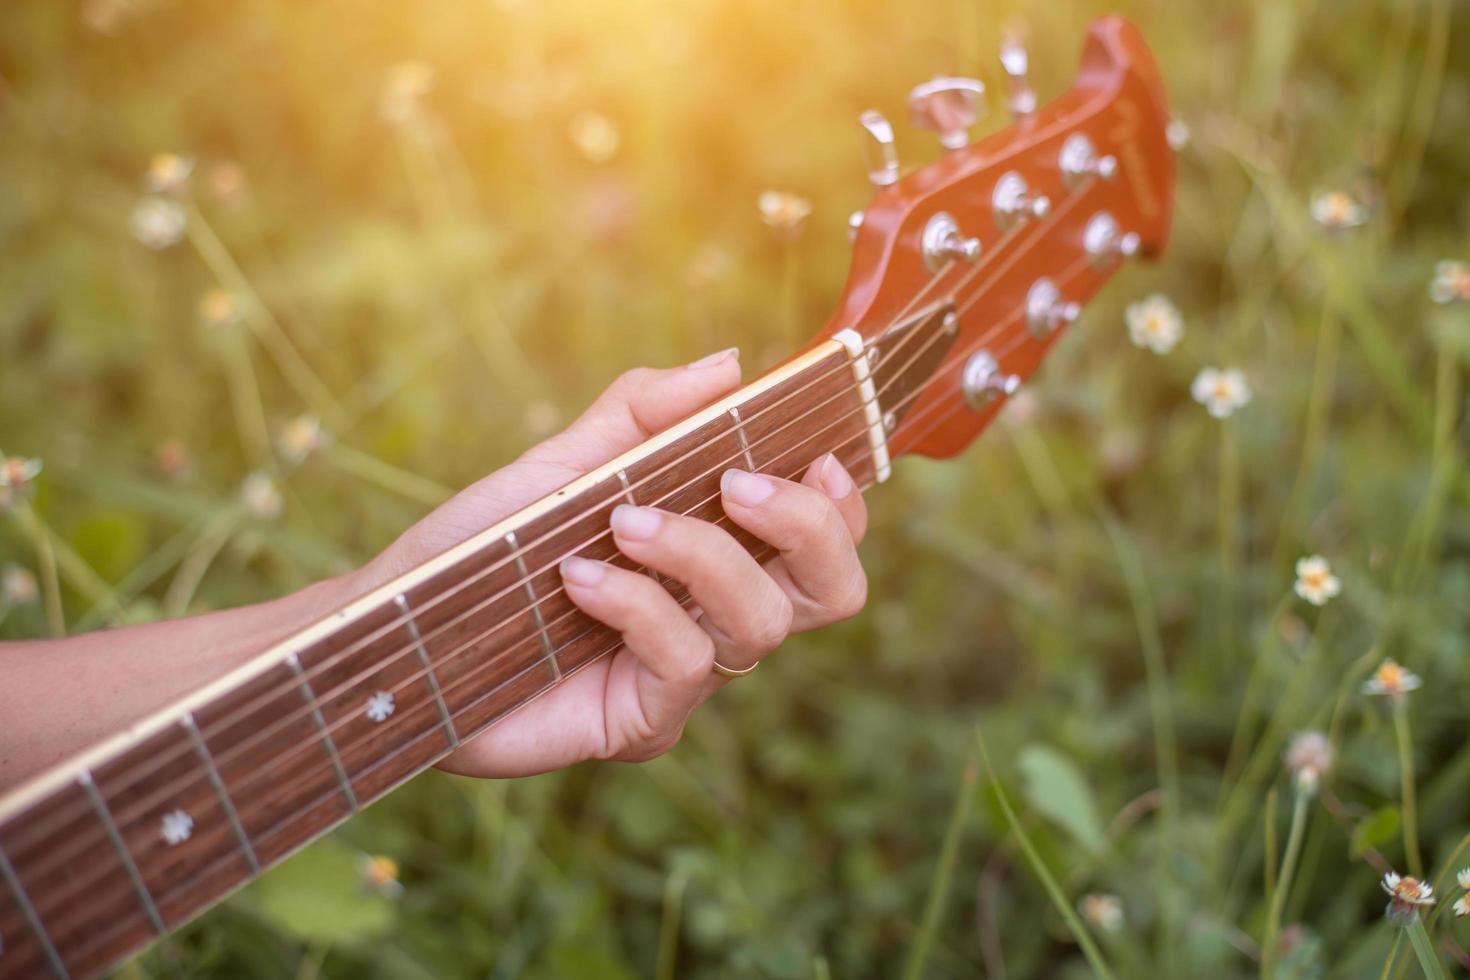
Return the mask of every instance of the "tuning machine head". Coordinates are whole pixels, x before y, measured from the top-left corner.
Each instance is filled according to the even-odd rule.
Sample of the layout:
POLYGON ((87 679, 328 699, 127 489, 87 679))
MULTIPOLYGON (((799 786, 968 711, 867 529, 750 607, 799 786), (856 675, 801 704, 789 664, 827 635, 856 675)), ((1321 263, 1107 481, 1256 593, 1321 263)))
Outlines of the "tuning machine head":
POLYGON ((898 178, 898 165, 893 126, 882 113, 874 109, 870 109, 860 114, 859 123, 868 137, 866 143, 868 176, 871 183, 878 187, 885 187, 896 182, 898 178))
POLYGON ((983 83, 975 79, 959 77, 937 77, 913 88, 908 97, 907 103, 911 122, 915 127, 938 132, 941 145, 950 150, 962 149, 969 141, 969 129, 984 113, 983 97, 985 92, 983 83))
POLYGON ((1037 98, 1029 80, 1029 54, 1018 37, 1010 35, 1000 47, 999 58, 1003 69, 1009 80, 1010 91, 1007 101, 1007 107, 1017 121, 1029 118, 1037 109, 1037 98))

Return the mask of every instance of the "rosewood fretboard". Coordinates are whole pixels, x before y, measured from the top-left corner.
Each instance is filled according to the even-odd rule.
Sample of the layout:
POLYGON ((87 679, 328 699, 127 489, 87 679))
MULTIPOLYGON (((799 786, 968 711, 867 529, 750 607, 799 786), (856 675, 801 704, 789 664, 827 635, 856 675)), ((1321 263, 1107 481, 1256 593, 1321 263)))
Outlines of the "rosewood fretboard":
MULTIPOLYGON (((884 432, 946 351, 954 322, 941 307, 917 317, 865 348, 855 334, 827 341, 690 419, 262 654, 216 683, 0 799, 0 977, 92 976, 203 910, 574 672, 618 648, 620 637, 576 609, 560 590, 558 561, 574 553, 633 567, 616 550, 608 530, 611 508, 629 501, 705 518, 728 528, 758 558, 769 549, 725 520, 719 500, 719 475, 732 465, 793 478, 824 453, 835 452, 863 488, 887 476, 884 432)), ((689 598, 677 582, 664 582, 678 600, 689 598)))

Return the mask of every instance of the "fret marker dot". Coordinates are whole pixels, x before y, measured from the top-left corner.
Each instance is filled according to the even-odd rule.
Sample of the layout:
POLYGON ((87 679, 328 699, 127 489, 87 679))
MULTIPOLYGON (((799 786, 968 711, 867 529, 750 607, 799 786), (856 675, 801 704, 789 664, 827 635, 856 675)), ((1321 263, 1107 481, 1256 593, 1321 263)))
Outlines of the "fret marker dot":
POLYGON ((191 816, 181 809, 177 809, 162 817, 161 834, 166 843, 172 846, 177 845, 185 841, 191 836, 194 822, 191 816))
POLYGON ((395 711, 395 698, 390 692, 379 691, 368 698, 366 709, 367 716, 375 722, 383 722, 395 711))

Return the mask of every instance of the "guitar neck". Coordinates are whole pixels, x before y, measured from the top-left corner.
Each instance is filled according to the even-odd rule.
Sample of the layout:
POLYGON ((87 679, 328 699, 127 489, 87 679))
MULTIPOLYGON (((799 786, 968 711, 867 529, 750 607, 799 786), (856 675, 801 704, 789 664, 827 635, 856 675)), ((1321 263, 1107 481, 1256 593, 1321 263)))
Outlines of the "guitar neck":
MULTIPOLYGON (((0 976, 92 976, 208 907, 572 674, 617 649, 621 638, 574 607, 561 590, 558 563, 571 553, 633 567, 616 549, 608 529, 611 509, 627 501, 692 515, 725 526, 753 554, 764 559, 769 549, 723 517, 719 478, 730 466, 795 478, 824 453, 834 452, 862 488, 886 478, 888 463, 874 357, 849 330, 846 337, 821 343, 728 397, 252 659, 212 685, 140 722, 131 731, 51 770, 0 800, 0 976)), ((678 583, 664 582, 679 601, 689 601, 678 583)))

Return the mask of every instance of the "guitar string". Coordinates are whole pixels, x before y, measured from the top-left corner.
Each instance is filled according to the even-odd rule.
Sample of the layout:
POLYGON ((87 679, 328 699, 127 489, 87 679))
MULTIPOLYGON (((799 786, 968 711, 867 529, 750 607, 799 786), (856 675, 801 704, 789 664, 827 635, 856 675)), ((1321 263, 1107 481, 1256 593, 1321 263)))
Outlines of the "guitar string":
MULTIPOLYGON (((277 721, 273 727, 254 735, 246 743, 233 747, 230 752, 223 753, 216 763, 223 764, 272 732, 306 715, 312 708, 353 687, 365 677, 378 672, 390 663, 417 652, 419 644, 412 644, 388 656, 324 694, 314 694, 314 705, 305 705, 294 712, 291 717, 277 721)), ((1078 201, 1091 186, 1091 182, 1077 188, 1062 206, 1050 216, 1050 221, 1044 220, 1018 226, 1000 240, 995 248, 1001 248, 1010 237, 1022 237, 1023 233, 1029 231, 1029 238, 1039 238, 1045 231, 1047 225, 1053 223, 1078 201)), ((319 675, 336 664, 357 652, 363 644, 385 635, 412 620, 415 614, 411 614, 386 625, 374 633, 357 641, 347 649, 314 666, 307 676, 319 675)), ((464 620, 486 605, 524 585, 528 581, 550 569, 554 563, 540 567, 535 573, 528 574, 517 582, 507 586, 494 596, 477 604, 467 612, 440 626, 419 641, 423 643, 464 620)), ((806 383, 800 388, 752 416, 750 421, 771 410, 831 377, 851 368, 850 359, 806 383)), ((144 801, 133 805, 124 821, 132 821, 140 811, 148 809, 157 801, 157 797, 178 791, 180 781, 176 780, 164 788, 156 791, 144 801)), ((479 573, 420 606, 416 613, 418 617, 448 596, 462 590, 470 581, 506 564, 508 560, 503 560, 500 564, 479 573)), ((927 298, 927 294, 943 281, 944 276, 940 275, 931 280, 894 319, 895 324, 902 321, 910 312, 927 298)), ((441 666, 454 657, 464 652, 466 647, 477 643, 505 626, 507 622, 503 621, 490 630, 474 638, 444 656, 439 662, 441 666)), ((966 288, 981 274, 988 270, 988 266, 982 265, 970 270, 954 288, 948 299, 953 300, 956 294, 966 288)), ((563 528, 573 524, 597 508, 593 507, 540 536, 533 542, 520 549, 521 554, 563 528)), ((756 446, 768 441, 817 410, 812 409, 795 418, 773 432, 757 441, 756 446)), ((912 340, 914 334, 899 339, 891 352, 879 364, 887 363, 899 355, 912 340)), ((293 685, 287 684, 272 692, 254 697, 252 707, 288 692, 293 685)), ((1000 275, 1035 243, 1027 241, 997 270, 1000 275)), ((709 475, 714 470, 708 470, 683 485, 672 490, 657 502, 662 502, 709 475)), ((641 486, 654 477, 667 470, 693 453, 698 449, 690 451, 654 473, 640 480, 637 485, 641 486)), ((394 688, 395 693, 429 673, 429 668, 417 672, 394 688)), ((932 337, 904 364, 905 369, 911 364, 938 338, 932 337)), ((854 415, 863 413, 864 409, 859 409, 839 417, 819 431, 824 431, 854 415)), ((564 590, 559 588, 537 600, 533 605, 538 606, 562 594, 564 590)), ((993 285, 993 281, 977 292, 965 309, 970 309, 993 285)), ((233 722, 228 718, 212 727, 214 735, 233 722)), ((575 547, 582 548, 608 535, 605 531, 575 547)), ((842 392, 823 401, 816 408, 821 408, 846 392, 842 392)), ((348 716, 343 722, 329 727, 329 732, 351 721, 354 716, 348 716)), ((738 453, 723 462, 720 466, 737 461, 743 453, 738 453)), ((695 510, 714 499, 717 494, 695 505, 691 510, 695 510)), ((154 770, 172 760, 166 759, 161 762, 152 759, 154 770)), ((572 610, 552 622, 559 622, 576 611, 572 610)), ((480 670, 494 665, 494 659, 481 666, 480 670)), ((134 778, 129 782, 125 782, 124 788, 133 785, 138 780, 134 778)), ((576 642, 586 634, 581 634, 569 642, 576 642)), ((247 709, 236 709, 235 714, 243 714, 247 709)), ((127 774, 136 777, 136 769, 127 774)), ((175 752, 172 758, 176 758, 183 753, 175 752)), ((885 385, 883 390, 888 390, 889 385, 885 385)), ((990 339, 988 334, 983 340, 990 339)), ((455 686, 463 682, 462 678, 455 686)))
MULTIPOLYGON (((514 683, 529 671, 544 663, 544 658, 537 658, 537 660, 491 690, 485 692, 452 714, 456 717, 461 716, 508 685, 514 683)), ((962 356, 967 356, 970 350, 986 342, 1003 329, 1003 327, 1019 317, 1023 311, 1019 311, 1012 314, 991 329, 987 334, 983 335, 972 342, 969 348, 964 351, 962 356)), ((444 691, 452 690, 473 679, 475 675, 481 673, 485 670, 494 666, 497 660, 503 659, 503 654, 496 658, 493 658, 475 669, 473 673, 458 679, 444 691)), ((935 382, 936 378, 931 378, 899 403, 895 409, 906 407, 927 392, 935 382)), ((561 647, 553 651, 553 655, 563 652, 597 630, 597 626, 565 642, 561 647)), ((356 778, 360 779, 379 767, 384 763, 397 755, 396 751, 383 758, 376 761, 371 765, 357 774, 356 778)), ((997 352, 997 357, 1004 357, 1028 339, 1025 334, 1019 334, 1011 345, 997 352)), ((436 723, 409 741, 409 745, 416 744, 421 737, 442 731, 442 724, 436 723)), ((334 786, 332 790, 308 804, 307 809, 315 806, 329 798, 340 793, 340 787, 334 786)), ((370 742, 381 730, 375 730, 373 735, 348 745, 338 751, 349 751, 370 742)), ((275 760, 277 764, 286 757, 295 754, 303 745, 308 746, 315 742, 301 743, 287 752, 280 755, 275 760)), ((839 451, 848 443, 865 438, 867 434, 865 430, 849 437, 838 446, 839 451)), ((395 690, 401 689, 424 675, 427 671, 420 671, 398 685, 395 690)), ((577 668, 593 663, 611 651, 602 651, 595 654, 577 668)), ((352 715, 329 726, 329 730, 340 729, 352 720, 352 715)), ((477 637, 472 639, 465 645, 472 645, 479 642, 484 636, 494 632, 498 626, 477 637)), ((461 653, 463 649, 449 652, 439 663, 444 663, 461 653)), ((366 670, 359 676, 370 675, 383 667, 382 663, 366 670)), ((704 504, 717 498, 718 494, 709 497, 691 509, 696 510, 704 504)), ((692 596, 687 596, 679 603, 682 607, 692 601, 692 596)), ((1069 281, 1073 274, 1070 269, 1060 277, 1069 281)), ((955 414, 962 409, 958 408, 948 414, 955 414)), ((325 767, 317 767, 318 772, 325 771, 325 767)), ((245 785, 249 785, 256 780, 248 780, 245 785)), ((558 686, 556 681, 547 687, 558 686)), ((261 836, 268 836, 272 831, 268 831, 261 836)), ((951 358, 951 363, 961 358, 951 358)), ((842 418, 850 417, 853 413, 849 413, 842 418)), ((496 716, 490 723, 496 720, 501 716, 496 716)), ((834 422, 825 427, 822 431, 831 426, 834 422)), ((488 722, 481 730, 485 727, 490 727, 488 722)), ((716 520, 716 525, 723 522, 716 520)), ((614 649, 621 644, 615 644, 614 649)), ((302 775, 312 775, 308 773, 302 775)))

